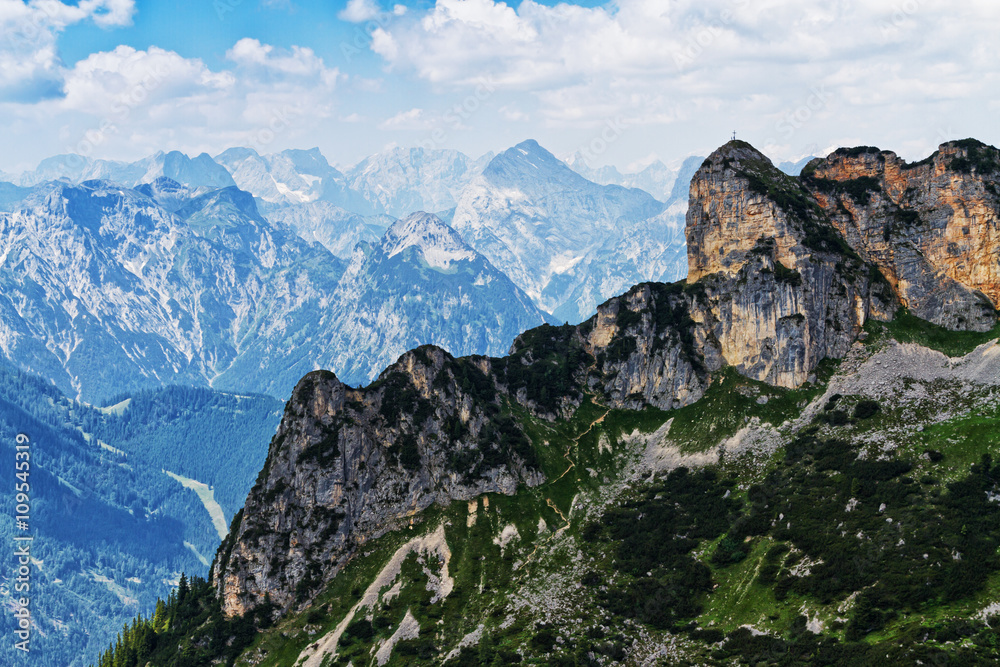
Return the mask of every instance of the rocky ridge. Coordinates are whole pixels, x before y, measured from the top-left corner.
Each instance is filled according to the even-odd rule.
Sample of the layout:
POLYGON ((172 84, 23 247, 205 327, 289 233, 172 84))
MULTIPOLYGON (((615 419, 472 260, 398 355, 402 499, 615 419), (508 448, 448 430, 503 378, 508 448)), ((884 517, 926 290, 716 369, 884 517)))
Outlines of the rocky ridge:
POLYGON ((212 571, 227 613, 242 614, 268 597, 285 608, 307 600, 341 566, 354 547, 387 531, 404 526, 408 519, 437 501, 472 498, 487 492, 514 493, 519 483, 537 484, 542 480, 530 443, 504 408, 505 403, 476 361, 457 360, 438 348, 425 347, 406 354, 367 389, 356 390, 343 385, 332 373, 319 371, 305 376, 294 391, 258 481, 217 555, 212 571))
MULTIPOLYGON (((970 616, 990 611, 979 594, 1000 563, 991 558, 1000 535, 995 496, 1000 471, 984 453, 983 419, 997 419, 995 332, 941 338, 941 329, 899 310, 894 285, 839 233, 805 179, 785 176, 748 144, 733 141, 709 156, 693 179, 687 228, 694 281, 641 284, 604 303, 580 326, 540 327, 519 335, 506 358, 454 357, 432 346, 409 351, 365 389, 351 389, 327 372, 312 372, 298 384, 256 484, 213 564, 212 584, 230 621, 285 616, 243 660, 251 664, 278 650, 306 665, 391 658, 404 663, 435 660, 450 647, 459 664, 544 660, 648 663, 802 660, 823 652, 834 665, 906 655, 921 660, 993 650, 979 625, 975 648, 940 627, 940 590, 964 604, 944 612, 967 628, 970 616), (896 342, 913 336, 965 356, 962 361, 896 342), (762 603, 743 604, 750 583, 769 592, 762 603), (826 358, 844 358, 840 370, 817 367, 826 358), (866 637, 881 630, 897 633, 884 640, 866 637), (698 505, 697 520, 676 514, 698 505), (379 535, 410 525, 414 534, 379 535)), ((400 229, 393 247, 414 236, 400 229)))
POLYGON ((285 422, 272 444, 267 466, 250 495, 243 523, 235 527, 212 569, 227 612, 241 614, 268 597, 286 609, 307 601, 312 590, 335 575, 344 558, 360 544, 433 503, 468 498, 487 489, 512 494, 519 483, 539 483, 541 474, 530 465, 532 448, 524 430, 523 415, 553 422, 569 417, 588 400, 608 408, 669 410, 692 404, 707 392, 713 373, 729 365, 746 377, 781 387, 796 387, 807 381, 822 359, 845 356, 868 318, 890 320, 897 307, 892 290, 876 268, 845 243, 801 182, 778 171, 765 157, 745 143, 732 142, 709 156, 692 180, 687 226, 692 281, 669 284, 644 283, 601 305, 596 315, 579 326, 545 327, 528 331, 516 340, 508 357, 456 359, 433 347, 407 353, 366 390, 347 390, 331 375, 308 375, 294 392, 285 422), (325 452, 333 469, 301 462, 305 452, 325 452), (508 415, 492 434, 487 428, 491 414, 508 415))
POLYGON ((1000 301, 1000 176, 1000 151, 974 140, 944 143, 931 157, 910 165, 891 152, 865 147, 838 150, 823 160, 815 160, 805 167, 802 181, 849 244, 867 260, 875 263, 891 284, 900 301, 917 316, 953 330, 988 331, 996 321, 996 308, 1000 301))

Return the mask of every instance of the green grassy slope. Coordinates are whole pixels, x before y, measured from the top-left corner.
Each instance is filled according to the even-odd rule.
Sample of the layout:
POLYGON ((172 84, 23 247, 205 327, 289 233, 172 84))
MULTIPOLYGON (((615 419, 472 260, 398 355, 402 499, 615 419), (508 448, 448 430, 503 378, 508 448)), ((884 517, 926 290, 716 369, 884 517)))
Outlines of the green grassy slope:
MULTIPOLYGON (((424 512, 406 529, 365 544, 313 604, 229 650, 225 660, 238 665, 320 665, 665 664, 771 665, 994 664, 1000 657, 1000 626, 990 618, 1000 606, 1000 542, 1000 467, 992 463, 1000 445, 1000 395, 995 384, 960 375, 882 385, 864 381, 901 339, 964 353, 990 339, 956 340, 905 323, 878 326, 844 363, 823 365, 814 382, 792 392, 753 382, 728 371, 719 374, 702 402, 673 412, 610 410, 590 399, 569 420, 550 423, 519 413, 549 482, 510 497, 491 495, 424 512), (845 386, 869 388, 844 394, 845 386)), ((208 665, 228 635, 203 618, 160 648, 153 665, 208 665)))

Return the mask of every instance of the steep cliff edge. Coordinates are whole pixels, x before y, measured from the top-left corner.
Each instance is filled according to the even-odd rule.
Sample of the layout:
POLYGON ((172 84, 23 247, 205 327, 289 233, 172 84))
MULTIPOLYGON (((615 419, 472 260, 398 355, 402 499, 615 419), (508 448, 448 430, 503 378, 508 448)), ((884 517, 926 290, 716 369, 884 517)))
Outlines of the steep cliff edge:
POLYGON ((800 386, 823 358, 843 356, 868 318, 890 319, 895 310, 895 299, 881 275, 852 249, 831 226, 827 216, 800 181, 779 171, 768 159, 745 142, 732 141, 710 155, 692 181, 687 227, 690 282, 701 286, 692 317, 705 331, 703 338, 714 342, 721 360, 748 377, 784 387, 800 386))
POLYGON ((474 360, 456 360, 441 349, 428 346, 407 353, 366 389, 351 389, 325 370, 309 373, 295 388, 260 475, 227 540, 221 545, 212 569, 227 613, 241 614, 269 598, 284 609, 304 601, 336 573, 354 547, 389 530, 405 527, 408 518, 434 503, 471 498, 489 492, 512 494, 520 483, 532 485, 542 481, 531 445, 509 412, 509 406, 474 360))
MULTIPOLYGON (((880 154, 854 150, 811 165, 803 180, 785 175, 747 143, 733 141, 711 154, 693 178, 687 228, 691 277, 687 282, 641 284, 601 305, 594 317, 578 326, 542 326, 519 335, 508 356, 455 358, 434 346, 407 352, 366 389, 349 388, 325 371, 308 374, 295 389, 261 475, 213 565, 213 580, 228 615, 240 615, 269 599, 284 610, 302 607, 330 582, 361 545, 408 522, 424 509, 490 493, 515 494, 519 488, 551 482, 538 464, 552 448, 532 424, 558 425, 575 419, 583 405, 604 410, 679 409, 702 399, 720 370, 729 366, 748 379, 791 390, 808 382, 823 359, 845 357, 868 319, 891 321, 902 297, 914 303, 915 278, 902 275, 850 222, 900 214, 879 212, 851 217, 852 183, 888 160, 880 154), (823 167, 852 160, 859 166, 823 167)), ((992 206, 982 184, 957 189, 949 206, 986 215, 992 206)), ((965 271, 986 286, 995 256, 982 249, 964 256, 965 271)), ((923 302, 933 313, 968 313, 982 294, 962 287, 975 299, 963 301, 957 296, 923 302)), ((959 282, 932 272, 920 278, 931 288, 947 291, 959 282)), ((915 201, 938 196, 936 186, 927 185, 931 193, 905 195, 915 201)), ((967 148, 947 163, 980 155, 967 148)), ((983 306, 983 321, 989 324, 993 306, 983 306)), ((965 323, 984 324, 968 315, 965 323)))
POLYGON ((930 158, 910 165, 893 153, 870 147, 837 150, 825 159, 813 161, 804 170, 802 179, 835 226, 865 259, 876 264, 892 285, 899 300, 917 316, 953 330, 987 331, 994 326, 1000 291, 1000 150, 973 140, 944 143, 930 158))
POLYGON ((339 571, 359 546, 391 530, 405 527, 411 518, 433 504, 445 505, 489 493, 514 494, 520 485, 535 486, 546 480, 538 465, 539 452, 549 443, 531 440, 524 425, 529 419, 550 423, 572 416, 588 397, 611 407, 641 406, 680 407, 699 399, 709 384, 708 372, 683 328, 683 291, 678 286, 644 285, 627 294, 620 310, 617 299, 602 306, 606 313, 642 307, 644 314, 625 316, 631 326, 602 342, 602 326, 542 326, 518 337, 506 358, 469 357, 457 359, 439 348, 425 345, 402 356, 370 386, 359 390, 344 385, 329 371, 317 371, 305 376, 294 390, 257 481, 212 564, 212 576, 227 615, 241 615, 269 600, 286 611, 310 601, 339 571), (621 340, 633 342, 624 355, 621 340), (644 322, 642 337, 633 329, 644 322))

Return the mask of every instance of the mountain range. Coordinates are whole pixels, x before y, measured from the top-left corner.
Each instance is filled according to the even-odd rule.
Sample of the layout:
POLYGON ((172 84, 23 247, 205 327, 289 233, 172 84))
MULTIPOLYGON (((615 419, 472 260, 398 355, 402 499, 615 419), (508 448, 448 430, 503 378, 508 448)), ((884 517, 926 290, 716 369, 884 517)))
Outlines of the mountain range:
MULTIPOLYGON (((367 384, 408 349, 430 343, 460 354, 504 354, 517 333, 555 319, 450 226, 459 200, 497 156, 473 160, 457 152, 393 149, 340 172, 316 150, 260 155, 249 149, 231 149, 215 157, 163 153, 132 163, 60 155, 0 185, 0 341, 20 403, 0 406, 0 421, 6 430, 22 428, 59 445, 59 460, 40 459, 86 507, 90 519, 133 534, 134 542, 100 533, 88 536, 53 518, 55 504, 42 502, 38 513, 48 547, 36 574, 40 587, 52 588, 36 619, 46 638, 38 645, 50 665, 84 664, 126 618, 151 611, 155 597, 166 597, 181 571, 197 574, 225 531, 219 531, 242 503, 263 457, 262 442, 275 427, 275 403, 246 391, 285 397, 303 374, 317 367, 336 368, 340 377, 354 384, 367 384), (18 421, 26 405, 53 405, 42 413, 48 425, 18 421), (206 512, 194 490, 214 489, 218 516, 206 512), (190 387, 229 389, 222 395, 190 387)), ((532 142, 503 168, 520 169, 535 198, 568 204, 582 226, 605 225, 588 243, 589 257, 572 284, 572 299, 587 308, 639 278, 675 278, 683 268, 682 204, 662 205, 643 193, 599 187, 576 174, 532 142), (607 220, 591 220, 619 191, 643 203, 637 214, 658 213, 633 225, 629 234, 609 232, 607 220), (517 163, 532 160, 551 168, 545 177, 517 163)), ((71 497, 44 482, 36 488, 49 501, 71 497)))
MULTIPOLYGON (((644 190, 660 201, 668 202, 672 199, 675 186, 679 180, 687 185, 683 176, 684 166, 679 169, 669 167, 662 160, 655 159, 637 172, 623 173, 612 164, 594 168, 590 166, 582 153, 577 152, 565 159, 567 165, 589 180, 601 185, 616 185, 629 188, 644 190)), ((691 180, 689 174, 687 181, 691 180)))
POLYGON ((88 158, 73 154, 60 155, 43 160, 34 171, 24 173, 16 178, 17 184, 23 186, 34 186, 50 181, 64 179, 74 183, 90 180, 109 180, 128 187, 150 182, 159 177, 166 177, 194 188, 220 188, 236 185, 228 170, 204 153, 192 159, 179 151, 161 152, 132 163, 118 161, 88 158))
MULTIPOLYGON (((192 661, 314 666, 337 664, 782 664, 989 664, 997 660, 1000 577, 1000 466, 994 463, 1000 421, 996 243, 1000 222, 1000 150, 971 140, 947 143, 926 160, 911 164, 875 147, 842 148, 790 177, 746 142, 731 141, 702 162, 691 182, 686 225, 688 278, 674 283, 644 282, 603 303, 580 325, 540 326, 518 336, 506 357, 457 357, 435 346, 416 347, 391 364, 366 388, 353 388, 328 371, 310 372, 294 388, 258 479, 216 554, 208 580, 197 579, 164 608, 172 623, 138 620, 100 663, 192 661)), ((498 185, 525 165, 548 166, 524 146, 481 186, 498 185)), ((428 264, 447 265, 470 251, 456 240, 428 264)), ((407 246, 402 229, 382 249, 389 256, 407 246)), ((606 204, 643 201, 613 190, 606 204)))
POLYGON ((591 183, 531 140, 499 155, 473 160, 452 150, 394 149, 340 172, 316 150, 260 155, 251 149, 229 149, 215 158, 162 152, 133 164, 58 155, 6 186, 0 221, 0 281, 0 348, 18 367, 51 380, 67 394, 95 402, 120 391, 159 387, 170 382, 285 395, 305 371, 332 366, 350 383, 367 383, 398 355, 417 344, 434 343, 459 354, 501 354, 522 329, 546 321, 579 321, 592 313, 600 301, 638 281, 675 279, 685 275, 682 190, 696 158, 685 163, 666 204, 639 190, 591 183), (395 224, 403 224, 424 246, 389 257, 382 251, 395 224), (447 270, 423 259, 452 251, 434 245, 464 244, 474 257, 447 270), (440 209, 451 227, 445 221, 421 211, 440 209), (93 371, 99 358, 107 372, 93 371))
POLYGON ((407 234, 409 251, 390 256, 359 249, 350 267, 319 244, 309 244, 287 226, 269 223, 259 213, 252 195, 233 186, 200 194, 161 177, 148 187, 133 191, 106 181, 88 181, 76 186, 57 183, 32 195, 17 212, 0 216, 3 294, 0 300, 0 339, 4 354, 24 369, 52 380, 66 393, 92 401, 120 392, 175 383, 284 395, 302 374, 319 366, 334 366, 356 382, 368 382, 376 371, 417 342, 431 342, 467 352, 504 351, 518 332, 547 318, 502 275, 470 250, 455 254, 456 236, 434 217, 423 215, 397 222, 381 245, 398 243, 398 233, 407 234), (460 322, 491 322, 485 334, 465 335, 460 322), (362 344, 375 326, 381 345, 362 344), (438 256, 453 256, 455 262, 437 263, 438 256))
MULTIPOLYGON (((508 276, 543 308, 560 319, 578 321, 593 309, 601 299, 588 298, 586 292, 597 291, 586 279, 591 263, 627 265, 626 257, 612 255, 621 243, 639 235, 638 225, 665 212, 666 206, 644 191, 616 186, 600 186, 587 180, 533 141, 526 141, 496 156, 479 176, 464 190, 456 208, 451 224, 468 242, 508 276), (587 296, 573 298, 582 289, 587 296)), ((651 241, 675 240, 680 223, 674 218, 661 221, 645 231, 657 232, 651 241)), ((624 280, 649 279, 654 276, 626 275, 624 280)))

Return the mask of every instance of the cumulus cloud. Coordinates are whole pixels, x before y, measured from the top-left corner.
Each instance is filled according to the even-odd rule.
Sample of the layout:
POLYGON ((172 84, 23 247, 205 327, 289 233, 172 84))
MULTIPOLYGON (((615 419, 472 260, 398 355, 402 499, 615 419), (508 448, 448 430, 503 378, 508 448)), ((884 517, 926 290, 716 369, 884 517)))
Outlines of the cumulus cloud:
POLYGON ((329 68, 311 49, 296 47, 285 50, 250 39, 242 39, 226 52, 231 67, 214 71, 201 60, 156 47, 140 50, 122 45, 110 51, 94 53, 60 74, 61 96, 11 113, 22 120, 35 116, 62 127, 63 152, 103 155, 134 151, 154 152, 168 145, 210 150, 229 145, 249 145, 265 148, 280 135, 289 141, 306 135, 335 114, 337 86, 343 77, 337 68, 329 68))
POLYGON ((236 82, 231 73, 213 73, 199 59, 186 59, 174 52, 154 47, 144 51, 122 45, 109 52, 95 53, 80 61, 68 72, 64 82, 65 98, 61 104, 63 109, 80 111, 96 115, 105 114, 121 115, 123 107, 149 106, 164 103, 175 103, 231 90, 236 82))
POLYGON ((293 45, 290 50, 280 50, 251 38, 242 38, 226 54, 227 58, 246 70, 256 72, 257 76, 274 75, 286 82, 290 79, 307 80, 314 80, 331 89, 342 76, 337 68, 327 68, 324 62, 312 49, 293 45))
POLYGON ((346 6, 342 11, 338 13, 338 18, 348 22, 361 23, 372 19, 376 17, 380 14, 380 9, 374 0, 349 0, 346 6))
MULTIPOLYGON (((346 63, 360 68, 350 79, 307 46, 277 47, 249 37, 234 42, 219 65, 154 47, 139 50, 124 46, 93 54, 68 67, 59 57, 58 36, 69 26, 85 22, 107 28, 129 24, 135 12, 135 0, 0 0, 0 106, 12 134, 58 136, 68 149, 79 141, 103 141, 101 152, 151 152, 167 146, 204 150, 272 141, 277 134, 285 145, 314 145, 321 134, 333 143, 371 146, 369 132, 389 131, 394 139, 444 128, 451 146, 475 150, 497 149, 501 137, 534 135, 557 151, 590 144, 611 123, 624 129, 605 157, 626 163, 648 153, 651 143, 662 143, 664 157, 713 149, 734 131, 776 156, 792 157, 837 143, 881 143, 911 157, 927 155, 940 141, 975 134, 990 142, 1000 101, 1000 4, 994 0, 966 0, 960 12, 947 0, 871 0, 862 4, 816 0, 611 0, 594 7, 529 0, 429 0, 407 6, 379 0, 349 0, 338 17, 354 24, 354 41, 340 45, 346 63), (385 66, 373 79, 372 63, 353 59, 365 52, 385 66), (357 123, 349 133, 338 129, 338 121, 357 123), (489 96, 478 96, 487 81, 489 96)), ((258 6, 290 5, 286 0, 261 0, 258 6)))
POLYGON ((516 105, 511 104, 509 105, 504 105, 498 109, 498 113, 506 120, 516 122, 526 122, 530 120, 530 116, 519 109, 516 105))
POLYGON ((32 0, 27 3, 17 0, 0 0, 0 68, 0 102, 31 103, 60 96, 62 92, 63 65, 58 54, 57 43, 58 35, 68 26, 88 20, 104 28, 129 25, 135 12, 134 0, 83 0, 74 6, 54 0, 32 0))
POLYGON ((383 130, 425 130, 433 127, 433 122, 421 108, 414 108, 407 111, 403 111, 380 123, 378 127, 383 130))
POLYGON ((374 33, 371 47, 394 72, 410 72, 438 86, 468 87, 485 75, 505 92, 518 91, 537 97, 540 115, 552 127, 595 126, 618 114, 644 124, 672 123, 723 109, 765 120, 778 133, 778 123, 806 107, 812 122, 835 109, 876 109, 886 105, 975 99, 1000 84, 1000 47, 994 37, 1000 28, 1000 2, 975 0, 960 13, 948 0, 874 0, 864 3, 831 3, 819 0, 623 0, 592 8, 569 4, 545 5, 525 0, 516 7, 493 0, 437 0, 429 10, 390 21, 374 33), (815 105, 816 90, 824 90, 822 104, 815 105))

